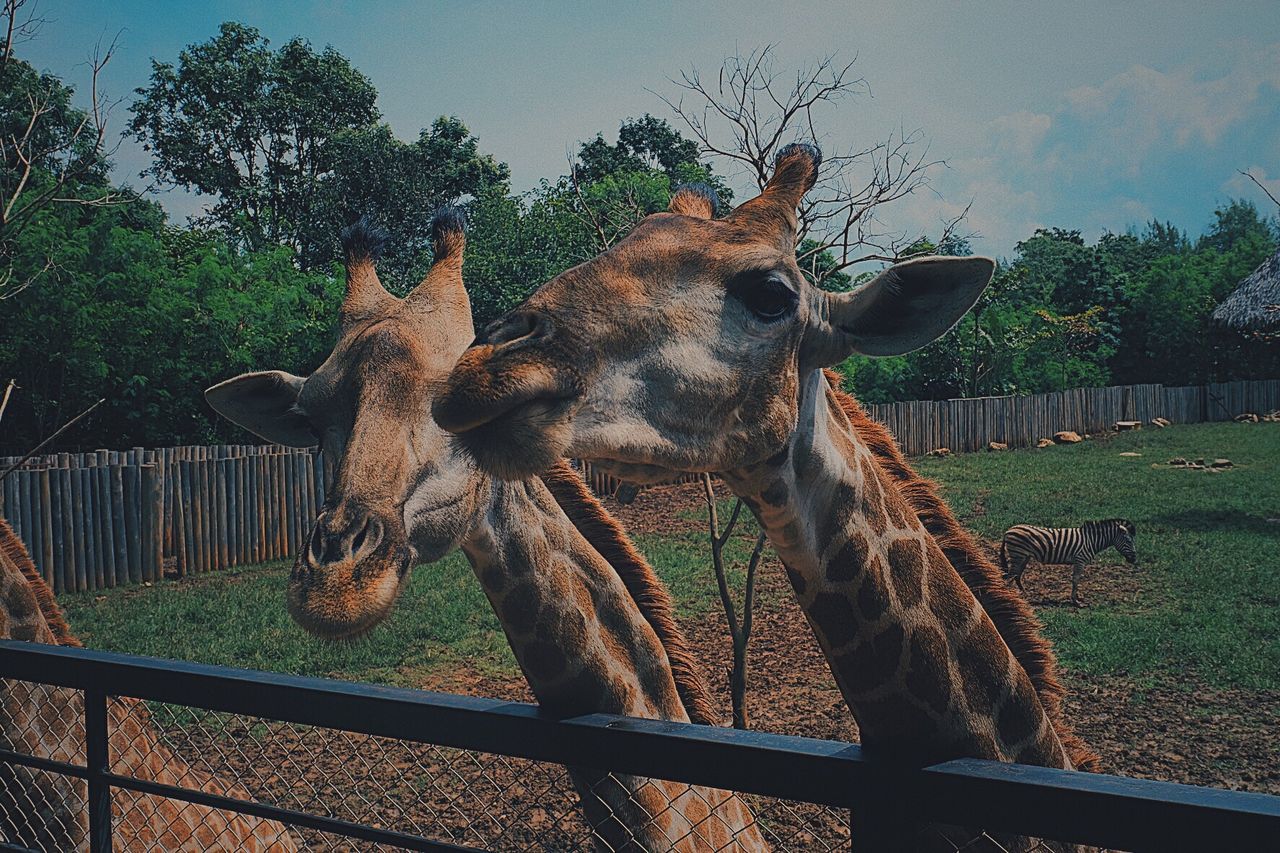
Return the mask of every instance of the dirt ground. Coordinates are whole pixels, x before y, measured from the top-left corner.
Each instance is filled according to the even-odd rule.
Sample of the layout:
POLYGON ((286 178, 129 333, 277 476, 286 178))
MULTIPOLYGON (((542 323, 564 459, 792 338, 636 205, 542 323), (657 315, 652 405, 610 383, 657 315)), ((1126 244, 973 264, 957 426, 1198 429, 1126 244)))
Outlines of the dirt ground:
MULTIPOLYGON (((187 728, 180 751, 193 759, 208 759, 208 769, 235 772, 261 798, 292 807, 464 844, 500 849, 578 849, 585 846, 586 828, 577 814, 572 786, 564 772, 554 766, 333 732, 234 720, 187 728)), ((1121 677, 1087 677, 1067 672, 1067 716, 1081 736, 1102 755, 1107 773, 1280 794, 1280 772, 1275 735, 1280 729, 1280 696, 1275 692, 1211 688, 1188 674, 1149 687, 1121 677)), ((795 735, 857 741, 857 731, 775 558, 762 564, 750 657, 749 715, 752 729, 795 735)), ((776 849, 836 849, 848 843, 847 813, 752 798, 752 804, 776 849)), ((702 506, 701 486, 691 484, 647 490, 630 507, 607 503, 634 534, 703 529, 701 520, 680 517, 681 511, 702 506)), ((714 616, 681 619, 725 719, 729 719, 728 678, 732 652, 723 620, 714 616)), ((427 689, 532 702, 532 697, 520 676, 498 676, 464 667, 431 676, 419 686, 427 689)), ((1139 595, 1141 576, 1118 566, 1102 566, 1086 575, 1081 598, 1095 604, 1139 595)), ((1030 570, 1026 577, 1029 597, 1036 606, 1062 606, 1069 593, 1069 572, 1030 570)), ((306 843, 316 849, 367 849, 306 832, 306 843)))

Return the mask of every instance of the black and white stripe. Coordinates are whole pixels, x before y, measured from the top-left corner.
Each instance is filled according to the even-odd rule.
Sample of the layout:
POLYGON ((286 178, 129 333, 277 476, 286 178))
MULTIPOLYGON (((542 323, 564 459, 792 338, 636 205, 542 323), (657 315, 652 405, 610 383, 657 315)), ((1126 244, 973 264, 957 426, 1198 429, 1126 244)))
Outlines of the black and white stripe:
POLYGON ((1023 590, 1022 575, 1028 563, 1033 560, 1042 564, 1072 564, 1072 603, 1079 605, 1078 586, 1083 569, 1099 553, 1113 546, 1131 564, 1136 564, 1135 525, 1126 519, 1109 519, 1104 521, 1086 522, 1082 527, 1066 528, 1046 528, 1023 524, 1014 526, 1005 532, 1001 547, 1001 561, 1006 579, 1011 580, 1023 590))

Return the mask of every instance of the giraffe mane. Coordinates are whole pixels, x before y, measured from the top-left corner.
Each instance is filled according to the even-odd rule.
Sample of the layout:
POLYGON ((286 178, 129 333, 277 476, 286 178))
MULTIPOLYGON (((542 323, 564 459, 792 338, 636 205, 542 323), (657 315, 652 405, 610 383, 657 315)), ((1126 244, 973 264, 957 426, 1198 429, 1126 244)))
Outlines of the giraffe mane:
POLYGON ((619 576, 644 618, 652 627, 667 655, 679 696, 692 722, 705 725, 718 725, 718 716, 687 639, 676 622, 670 593, 652 567, 631 542, 621 525, 602 505, 575 471, 562 460, 541 476, 566 515, 588 542, 600 553, 619 576))
POLYGON ((1065 691, 1060 679, 1056 657, 1039 620, 1024 599, 1009 588, 1000 571, 978 546, 973 535, 963 527, 951 509, 941 497, 934 482, 922 477, 911 467, 888 428, 868 416, 859 403, 841 388, 841 375, 827 369, 826 376, 835 400, 848 418, 860 439, 868 445, 880 466, 893 480, 926 529, 989 615, 1002 638, 1028 675, 1075 769, 1094 772, 1099 769, 1100 758, 1074 732, 1063 716, 1062 701, 1065 691))
POLYGON ((36 568, 25 545, 7 521, 0 517, 0 550, 6 558, 18 567, 32 591, 43 616, 57 644, 61 646, 82 646, 81 642, 72 634, 63 614, 57 603, 53 592, 36 568))

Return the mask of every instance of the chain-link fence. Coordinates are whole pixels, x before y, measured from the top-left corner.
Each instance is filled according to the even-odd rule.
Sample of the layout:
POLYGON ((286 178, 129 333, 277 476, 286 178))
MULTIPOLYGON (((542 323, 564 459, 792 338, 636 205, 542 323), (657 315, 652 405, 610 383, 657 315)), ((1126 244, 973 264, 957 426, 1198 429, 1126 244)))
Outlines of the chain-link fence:
POLYGON ((856 745, 597 715, 554 721, 528 705, 261 674, 0 641, 1 675, 0 722, 0 841, 36 850, 390 850, 394 849, 585 850, 793 850, 1064 851, 1071 845, 1030 839, 1017 833, 1055 833, 1123 848, 1202 849, 1207 837, 1220 849, 1264 849, 1252 842, 1280 834, 1280 798, 979 762, 888 772, 863 760, 856 745), (110 695, 102 686, 147 699, 110 695))

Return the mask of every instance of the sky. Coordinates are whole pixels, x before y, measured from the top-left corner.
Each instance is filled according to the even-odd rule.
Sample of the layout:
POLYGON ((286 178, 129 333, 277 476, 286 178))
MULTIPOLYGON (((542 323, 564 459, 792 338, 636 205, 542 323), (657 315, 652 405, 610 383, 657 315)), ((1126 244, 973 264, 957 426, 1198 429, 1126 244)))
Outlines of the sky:
MULTIPOLYGON (((880 217, 893 231, 938 233, 941 222, 971 204, 966 227, 975 251, 1009 258, 1017 242, 1041 227, 1079 228, 1089 240, 1160 218, 1198 234, 1212 222, 1214 208, 1233 198, 1248 198, 1270 213, 1276 206, 1237 170, 1248 170, 1280 197, 1280 4, 1274 0, 1078 2, 913 2, 502 2, 131 2, 104 0, 40 0, 47 25, 18 55, 88 91, 86 62, 96 42, 119 35, 119 51, 102 77, 106 93, 125 102, 113 113, 113 130, 123 130, 134 89, 147 83, 151 60, 174 61, 182 47, 212 38, 223 19, 252 24, 277 46, 295 36, 336 48, 375 83, 383 116, 400 138, 411 139, 439 115, 457 115, 479 137, 481 149, 509 164, 517 192, 565 173, 568 153, 600 131, 612 140, 622 119, 647 113, 674 119, 657 94, 678 94, 670 79, 692 68, 714 76, 726 56, 774 43, 777 70, 789 74, 828 55, 849 62, 868 90, 821 115, 818 142, 827 149, 863 148, 898 132, 916 132, 930 159, 946 161, 932 172, 930 188, 886 207, 880 217)), ((115 155, 116 179, 136 183, 149 155, 127 140, 115 155)), ((158 199, 178 219, 200 210, 201 198, 170 191, 158 199)), ((723 167, 741 199, 750 196, 748 178, 723 167)))

